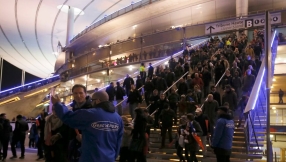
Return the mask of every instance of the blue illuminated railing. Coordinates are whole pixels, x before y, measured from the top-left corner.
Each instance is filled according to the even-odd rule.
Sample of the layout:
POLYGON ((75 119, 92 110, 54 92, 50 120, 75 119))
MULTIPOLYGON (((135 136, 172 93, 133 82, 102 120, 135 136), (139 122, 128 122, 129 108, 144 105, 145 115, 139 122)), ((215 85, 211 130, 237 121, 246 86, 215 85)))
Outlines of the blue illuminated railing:
MULTIPOLYGON (((197 44, 192 46, 190 49, 196 49, 200 48, 204 46, 208 43, 208 40, 205 40, 197 44)), ((160 65, 164 64, 164 62, 169 61, 171 57, 166 57, 166 58, 157 62, 153 64, 153 67, 156 67, 160 65)), ((182 55, 183 51, 179 51, 181 52, 178 52, 172 55, 173 58, 178 57, 181 55, 182 55)), ((136 77, 138 75, 139 71, 137 71, 135 72, 129 76, 133 77, 136 77)), ((110 85, 107 85, 99 89, 99 91, 104 90, 110 85)), ((120 78, 122 79, 116 80, 122 84, 125 78, 120 78)), ((73 102, 69 103, 66 105, 68 106, 73 102)), ((126 97, 125 100, 127 99, 126 97)), ((62 97, 64 97, 63 95, 62 97)))
MULTIPOLYGON (((258 142, 259 138, 263 138, 258 136, 256 130, 259 129, 264 129, 266 128, 267 116, 267 95, 266 82, 267 76, 265 75, 267 58, 264 57, 262 60, 262 63, 257 76, 253 87, 247 104, 244 111, 244 114, 246 114, 247 118, 245 121, 244 127, 245 135, 246 135, 247 151, 249 151, 251 144, 256 144, 257 149, 261 148, 258 142)), ((274 73, 275 57, 276 59, 277 49, 278 43, 276 35, 276 31, 272 34, 271 49, 271 53, 272 57, 271 64, 272 68, 271 74, 271 78, 273 78, 274 73)))
POLYGON ((1 91, 0 92, 0 99, 6 97, 10 96, 10 95, 22 92, 26 92, 39 87, 45 85, 59 80, 60 79, 59 75, 56 75, 51 77, 43 79, 37 81, 22 85, 23 86, 18 86, 13 88, 1 91))
MULTIPOLYGON (((164 62, 169 61, 171 57, 166 57, 166 58, 161 60, 157 62, 152 65, 154 68, 160 65, 164 64, 164 62)), ((207 44, 206 43, 209 41, 207 40, 205 40, 191 47, 191 49, 201 48, 199 47, 203 46, 207 44)), ((172 55, 173 58, 180 56, 183 52, 183 51, 184 50, 180 51, 172 55)), ((137 71, 135 72, 129 76, 133 77, 131 76, 136 77, 139 73, 139 71, 137 71)), ((116 81, 120 82, 124 82, 122 81, 126 78, 122 78, 116 81)), ((104 87, 99 89, 100 90, 102 90, 108 87, 110 85, 108 85, 104 87)))

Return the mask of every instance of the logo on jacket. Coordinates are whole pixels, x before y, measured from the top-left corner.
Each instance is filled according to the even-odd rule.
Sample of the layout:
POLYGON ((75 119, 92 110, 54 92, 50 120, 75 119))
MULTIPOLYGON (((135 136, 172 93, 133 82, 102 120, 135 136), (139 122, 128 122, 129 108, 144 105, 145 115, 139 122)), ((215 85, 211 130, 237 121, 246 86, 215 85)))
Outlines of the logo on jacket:
POLYGON ((228 128, 235 128, 234 123, 227 123, 226 126, 228 128))
POLYGON ((95 122, 90 125, 95 129, 101 130, 104 131, 118 131, 119 127, 120 126, 116 123, 108 121, 97 121, 99 122, 95 122))

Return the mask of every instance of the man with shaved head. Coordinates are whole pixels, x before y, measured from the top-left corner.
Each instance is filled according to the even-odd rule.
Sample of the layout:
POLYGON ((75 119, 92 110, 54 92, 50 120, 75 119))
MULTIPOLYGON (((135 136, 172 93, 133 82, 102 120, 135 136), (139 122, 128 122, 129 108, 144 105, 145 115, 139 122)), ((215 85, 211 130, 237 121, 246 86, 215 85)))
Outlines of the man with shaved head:
POLYGON ((213 99, 213 95, 211 94, 210 93, 207 97, 207 100, 205 101, 203 106, 202 109, 203 114, 204 114, 208 117, 210 126, 210 131, 213 132, 213 128, 215 124, 216 118, 216 111, 219 107, 218 103, 217 101, 213 99))
POLYGON ((109 98, 107 93, 103 91, 98 91, 93 94, 91 99, 92 101, 93 108, 87 109, 82 109, 75 111, 71 111, 64 105, 60 103, 60 99, 56 96, 51 98, 51 100, 55 108, 55 111, 58 117, 66 124, 73 128, 78 129, 82 131, 82 143, 81 147, 82 153, 79 162, 106 161, 115 161, 119 153, 123 132, 123 123, 121 117, 115 112, 115 108, 111 102, 109 102, 109 98))

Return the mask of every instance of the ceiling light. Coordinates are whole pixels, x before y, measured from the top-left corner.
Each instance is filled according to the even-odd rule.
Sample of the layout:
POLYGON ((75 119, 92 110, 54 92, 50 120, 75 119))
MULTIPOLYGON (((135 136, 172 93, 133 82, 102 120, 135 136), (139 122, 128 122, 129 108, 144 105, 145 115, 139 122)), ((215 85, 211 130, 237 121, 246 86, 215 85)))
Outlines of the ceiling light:
POLYGON ((104 74, 103 75, 107 73, 104 71, 100 73, 104 74))
POLYGON ((100 79, 96 79, 97 82, 100 83, 100 79))
POLYGON ((274 86, 271 86, 271 88, 274 88, 274 86))
POLYGON ((100 48, 104 46, 100 45, 97 47, 100 48))
POLYGON ((273 77, 273 81, 276 81, 275 77, 274 79, 273 77))
POLYGON ((277 107, 272 107, 273 110, 277 109, 275 108, 277 107))
POLYGON ((274 110, 274 113, 276 113, 276 110, 274 110))
MULTIPOLYGON (((62 12, 67 13, 68 13, 69 9, 70 6, 66 5, 59 5, 56 7, 62 11, 62 12)), ((84 15, 84 11, 81 10, 81 9, 74 7, 73 6, 74 11, 74 15, 84 15)))
POLYGON ((136 29, 137 25, 135 25, 131 27, 134 29, 136 29))

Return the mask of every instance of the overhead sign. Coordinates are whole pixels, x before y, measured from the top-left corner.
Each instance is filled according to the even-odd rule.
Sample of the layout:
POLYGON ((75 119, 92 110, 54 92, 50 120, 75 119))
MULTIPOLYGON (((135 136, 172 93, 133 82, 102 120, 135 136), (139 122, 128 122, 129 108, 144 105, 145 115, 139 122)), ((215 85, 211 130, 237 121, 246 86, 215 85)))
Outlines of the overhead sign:
MULTIPOLYGON (((254 27, 262 26, 264 25, 266 21, 264 16, 255 16, 253 17, 249 17, 241 19, 232 20, 224 21, 216 23, 206 24, 205 27, 205 33, 208 34, 222 32, 230 30, 234 30, 238 29, 254 27)), ((274 24, 281 23, 281 13, 274 13, 276 14, 271 14, 271 24, 274 24)))

